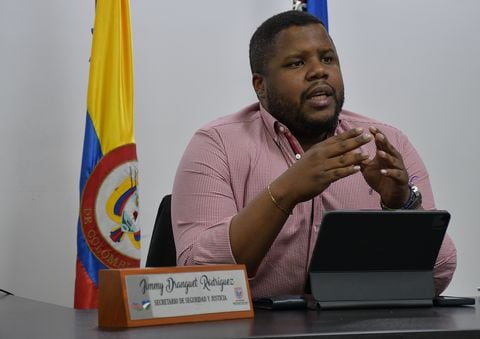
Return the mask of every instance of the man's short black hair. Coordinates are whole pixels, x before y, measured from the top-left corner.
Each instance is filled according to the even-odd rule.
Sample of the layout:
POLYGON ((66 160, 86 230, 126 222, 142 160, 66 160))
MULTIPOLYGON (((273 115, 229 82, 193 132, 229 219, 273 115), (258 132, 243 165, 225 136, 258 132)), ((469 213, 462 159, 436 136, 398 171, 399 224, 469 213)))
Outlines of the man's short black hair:
POLYGON ((250 41, 249 51, 250 65, 252 73, 264 74, 266 64, 271 57, 274 49, 276 35, 283 30, 293 26, 304 26, 312 24, 318 24, 325 25, 318 18, 305 12, 292 10, 277 14, 268 19, 260 25, 254 33, 250 41))

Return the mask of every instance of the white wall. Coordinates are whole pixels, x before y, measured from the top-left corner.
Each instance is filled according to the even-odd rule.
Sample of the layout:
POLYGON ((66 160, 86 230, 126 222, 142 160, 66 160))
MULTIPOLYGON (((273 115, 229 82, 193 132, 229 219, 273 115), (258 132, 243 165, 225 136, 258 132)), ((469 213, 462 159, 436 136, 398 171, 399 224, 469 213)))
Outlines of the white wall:
POLYGON ((479 108, 475 101, 480 92, 480 19, 480 2, 473 0, 450 1, 446 0, 389 0, 329 0, 330 30, 340 55, 346 88, 346 107, 393 124, 405 132, 417 148, 428 168, 438 208, 449 210, 452 215, 449 232, 458 247, 458 267, 453 281, 446 293, 462 295, 477 295, 476 287, 480 285, 480 245, 480 230, 478 218, 478 192, 480 188, 480 167, 478 134, 478 126, 480 122, 479 108))
MULTIPOLYGON (((0 200, 0 286, 18 295, 68 306, 72 305, 78 207, 78 183, 86 105, 86 94, 94 1, 19 0, 0 2, 0 145, 2 186, 0 200)), ((480 234, 476 224, 475 201, 480 172, 475 130, 480 120, 473 107, 475 96, 479 91, 480 66, 475 61, 479 59, 480 3, 474 0, 449 1, 445 0, 329 0, 330 30, 340 54, 346 86, 346 108, 395 124, 407 133, 422 155, 430 172, 438 207, 448 209, 453 215, 450 232, 458 247, 459 265, 454 281, 448 291, 452 294, 473 295, 480 282, 480 268, 476 261, 480 254, 477 244, 480 234)), ((196 128, 215 117, 235 111, 253 101, 247 57, 248 41, 253 30, 271 14, 290 8, 291 0, 251 0, 179 1, 131 0, 135 66, 135 98, 136 134, 140 171, 141 221, 144 259, 157 207, 162 196, 170 191, 176 166, 186 144, 196 128)))

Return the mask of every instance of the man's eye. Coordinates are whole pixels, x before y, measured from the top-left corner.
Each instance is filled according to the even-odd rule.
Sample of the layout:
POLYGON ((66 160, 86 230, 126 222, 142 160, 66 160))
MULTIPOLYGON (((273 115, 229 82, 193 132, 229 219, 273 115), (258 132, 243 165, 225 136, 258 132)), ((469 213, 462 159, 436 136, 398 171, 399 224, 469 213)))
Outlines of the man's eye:
POLYGON ((290 68, 296 68, 301 66, 304 65, 304 61, 302 60, 296 60, 298 61, 293 61, 288 64, 287 66, 290 68))
POLYGON ((333 61, 333 57, 323 57, 321 60, 322 63, 327 64, 331 64, 333 61))

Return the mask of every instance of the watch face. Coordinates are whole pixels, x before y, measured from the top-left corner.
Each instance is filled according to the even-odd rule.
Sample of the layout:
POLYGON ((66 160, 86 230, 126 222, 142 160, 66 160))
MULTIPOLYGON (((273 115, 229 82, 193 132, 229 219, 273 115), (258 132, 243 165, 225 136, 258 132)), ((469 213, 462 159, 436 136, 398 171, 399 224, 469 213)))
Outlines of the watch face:
POLYGON ((411 194, 412 192, 411 197, 409 202, 407 202, 406 207, 406 209, 417 209, 421 206, 422 200, 421 192, 419 190, 417 186, 410 186, 411 194))

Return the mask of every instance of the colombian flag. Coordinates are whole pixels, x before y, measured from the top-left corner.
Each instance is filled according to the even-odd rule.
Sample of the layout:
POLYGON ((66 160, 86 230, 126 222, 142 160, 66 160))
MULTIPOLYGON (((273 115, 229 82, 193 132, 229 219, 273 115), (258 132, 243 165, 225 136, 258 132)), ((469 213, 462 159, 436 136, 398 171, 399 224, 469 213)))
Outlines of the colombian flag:
POLYGON ((133 71, 129 0, 97 0, 90 64, 85 132, 80 180, 80 203, 77 238, 77 254, 74 308, 97 308, 98 273, 99 269, 136 267, 140 267, 140 230, 137 224, 138 212, 138 195, 137 190, 138 176, 133 114, 133 71))

